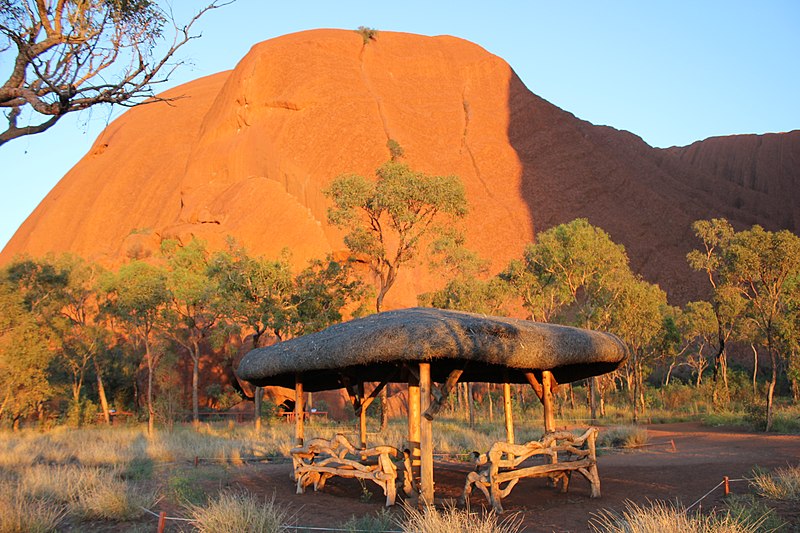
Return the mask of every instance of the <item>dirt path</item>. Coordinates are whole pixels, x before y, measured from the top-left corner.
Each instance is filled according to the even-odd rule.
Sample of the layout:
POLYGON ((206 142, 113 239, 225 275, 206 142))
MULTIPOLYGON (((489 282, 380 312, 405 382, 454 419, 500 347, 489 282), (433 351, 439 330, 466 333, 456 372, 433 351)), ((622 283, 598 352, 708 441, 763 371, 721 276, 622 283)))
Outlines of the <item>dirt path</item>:
MULTIPOLYGON (((521 512, 527 532, 568 532, 587 531, 589 518, 600 509, 621 509, 627 499, 641 504, 651 500, 679 501, 689 506, 727 476, 732 479, 744 477, 757 465, 768 469, 800 463, 800 436, 767 436, 720 428, 710 428, 694 423, 649 426, 650 442, 656 445, 634 451, 602 453, 598 462, 602 486, 602 499, 589 499, 589 484, 579 475, 573 476, 568 494, 558 493, 540 479, 523 480, 503 502, 506 512, 521 512), (675 442, 676 451, 671 451, 670 440, 675 442)), ((383 497, 376 485, 368 484, 364 488, 372 493, 369 498, 356 480, 331 479, 323 492, 296 495, 290 476, 291 464, 267 464, 242 468, 231 483, 270 498, 274 492, 276 501, 288 505, 295 515, 294 521, 297 525, 336 527, 354 515, 359 516, 380 510, 383 497)), ((436 462, 435 469, 437 498, 456 498, 460 495, 469 466, 462 463, 436 462)), ((702 502, 703 509, 717 505, 723 495, 719 488, 702 502)), ((487 502, 476 490, 471 499, 471 508, 479 508, 487 502)), ((748 493, 747 482, 731 483, 733 493, 748 493)))

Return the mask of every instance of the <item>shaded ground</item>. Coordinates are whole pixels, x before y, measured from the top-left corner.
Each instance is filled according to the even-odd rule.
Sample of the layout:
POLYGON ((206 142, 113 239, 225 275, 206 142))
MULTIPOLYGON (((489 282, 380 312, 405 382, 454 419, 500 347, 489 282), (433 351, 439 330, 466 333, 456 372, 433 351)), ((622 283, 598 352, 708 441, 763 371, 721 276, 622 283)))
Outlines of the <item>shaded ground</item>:
MULTIPOLYGON (((605 451, 598 460, 603 494, 600 500, 589 499, 589 484, 579 475, 574 476, 568 494, 557 493, 541 479, 523 480, 503 502, 506 512, 521 512, 527 532, 587 531, 589 518, 600 509, 621 509, 627 499, 640 503, 655 500, 680 501, 688 506, 718 484, 724 476, 735 479, 747 476, 756 465, 769 469, 800 463, 800 436, 767 436, 720 428, 709 428, 696 423, 649 426, 650 442, 656 444, 636 451, 605 451), (675 442, 676 452, 671 451, 670 439, 675 442)), ((354 515, 359 516, 377 511, 382 507, 383 497, 376 485, 367 484, 363 489, 356 480, 329 479, 324 492, 296 495, 290 478, 291 464, 285 463, 252 465, 232 470, 230 484, 270 498, 274 493, 276 501, 287 505, 293 510, 296 525, 320 527, 336 527, 354 515), (368 502, 364 488, 372 493, 368 502)), ((435 468, 437 498, 456 498, 460 495, 469 464, 437 461, 435 468)), ((702 501, 703 509, 719 505, 723 495, 721 487, 702 501)), ((732 493, 749 493, 747 482, 732 482, 732 493)), ((471 508, 479 508, 486 503, 480 493, 472 493, 471 508)), ((785 506, 781 513, 791 515, 797 511, 785 506)))

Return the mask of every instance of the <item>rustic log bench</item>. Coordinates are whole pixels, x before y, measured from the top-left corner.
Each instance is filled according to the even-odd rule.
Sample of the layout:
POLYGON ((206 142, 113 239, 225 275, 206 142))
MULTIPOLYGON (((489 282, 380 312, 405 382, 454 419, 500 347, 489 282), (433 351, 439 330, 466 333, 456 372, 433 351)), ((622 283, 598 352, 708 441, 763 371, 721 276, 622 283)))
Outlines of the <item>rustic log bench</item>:
POLYGON ((482 491, 496 512, 503 513, 501 500, 508 495, 520 479, 531 477, 549 477, 556 487, 561 480, 561 492, 567 491, 571 474, 577 470, 591 483, 591 498, 600 497, 600 483, 596 463, 595 443, 598 432, 597 428, 591 427, 579 437, 567 431, 549 433, 540 439, 520 445, 511 444, 504 442, 495 442, 486 454, 475 454, 476 469, 468 474, 461 500, 463 504, 468 500, 474 485, 482 491), (524 466, 525 461, 536 456, 542 456, 547 462, 543 464, 524 466))
POLYGON ((296 481, 298 494, 304 493, 306 488, 313 484, 315 491, 322 489, 329 478, 335 476, 364 479, 372 481, 381 487, 386 497, 386 506, 394 505, 397 491, 398 474, 396 462, 402 461, 404 468, 403 483, 411 487, 411 464, 407 454, 391 446, 380 445, 364 449, 355 448, 343 434, 337 434, 330 440, 319 438, 312 439, 303 446, 294 448, 290 452, 294 466, 293 475, 296 481))

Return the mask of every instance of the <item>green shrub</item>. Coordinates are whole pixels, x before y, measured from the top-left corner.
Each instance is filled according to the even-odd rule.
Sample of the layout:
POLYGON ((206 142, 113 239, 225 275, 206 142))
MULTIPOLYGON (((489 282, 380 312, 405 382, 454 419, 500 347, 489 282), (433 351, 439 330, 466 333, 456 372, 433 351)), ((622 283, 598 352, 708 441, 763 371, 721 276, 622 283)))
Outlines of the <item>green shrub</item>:
POLYGON ((371 40, 376 40, 378 32, 378 30, 364 26, 359 26, 356 32, 362 36, 363 42, 364 45, 368 44, 371 40))
POLYGON ((390 156, 392 161, 396 161, 404 155, 404 150, 400 144, 394 139, 389 139, 387 142, 387 147, 390 152, 390 156))
POLYGON ((375 513, 357 517, 353 516, 341 525, 340 528, 351 532, 373 532, 378 533, 396 529, 397 525, 396 521, 391 512, 383 508, 375 513))

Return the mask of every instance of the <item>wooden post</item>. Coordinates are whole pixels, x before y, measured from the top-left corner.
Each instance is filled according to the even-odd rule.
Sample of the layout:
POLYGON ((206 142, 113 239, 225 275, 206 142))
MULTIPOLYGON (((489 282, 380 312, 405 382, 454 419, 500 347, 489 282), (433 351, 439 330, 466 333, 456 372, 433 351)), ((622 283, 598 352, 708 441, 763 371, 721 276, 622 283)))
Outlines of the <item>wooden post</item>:
POLYGON ((303 446, 304 442, 304 395, 302 378, 300 374, 296 374, 296 380, 295 391, 296 395, 295 402, 295 446, 303 446))
POLYGON ((419 377, 410 371, 408 381, 408 445, 411 456, 410 458, 411 462, 414 481, 414 490, 419 491, 417 484, 420 478, 421 459, 420 440, 420 424, 421 420, 420 391, 420 386, 419 377))
POLYGON ((263 398, 263 387, 256 387, 254 394, 254 424, 256 432, 261 430, 262 397, 263 398))
POLYGON ((473 391, 473 383, 469 382, 467 386, 467 402, 469 413, 469 424, 470 428, 474 428, 475 422, 474 410, 473 391))
POLYGON ((542 399, 544 415, 544 427, 546 433, 555 432, 555 424, 553 408, 552 387, 552 373, 548 370, 544 370, 542 373, 542 399))
POLYGON ((358 396, 361 407, 359 411, 359 425, 360 445, 361 449, 366 449, 367 445, 367 434, 366 407, 364 403, 365 396, 364 391, 364 383, 360 382, 358 386, 358 396))
POLYGON ((504 406, 505 422, 507 441, 510 444, 515 444, 511 396, 510 384, 507 382, 503 382, 503 394, 504 406))
MULTIPOLYGON (((433 504, 434 498, 433 459, 432 421, 420 416, 420 441, 421 461, 420 484, 420 495, 424 504, 433 504)), ((431 388, 430 363, 420 363, 419 367, 420 389, 420 409, 422 413, 427 410, 431 403, 431 388)))

